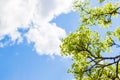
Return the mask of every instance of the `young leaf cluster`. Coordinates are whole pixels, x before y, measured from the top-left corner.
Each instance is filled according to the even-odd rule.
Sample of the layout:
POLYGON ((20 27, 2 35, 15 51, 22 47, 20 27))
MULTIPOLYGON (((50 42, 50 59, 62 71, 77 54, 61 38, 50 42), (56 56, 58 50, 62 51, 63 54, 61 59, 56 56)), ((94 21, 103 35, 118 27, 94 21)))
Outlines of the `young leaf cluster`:
POLYGON ((100 35, 100 33, 96 31, 92 31, 90 27, 93 26, 94 26, 98 27, 99 25, 106 29, 109 29, 110 25, 114 25, 112 24, 112 20, 116 15, 116 19, 118 17, 120 13, 119 10, 120 6, 119 2, 113 2, 115 3, 108 1, 109 2, 104 2, 107 0, 98 0, 100 5, 102 3, 104 3, 104 5, 97 7, 92 7, 90 6, 92 2, 90 1, 92 0, 83 0, 86 2, 80 2, 80 0, 76 0, 74 4, 75 9, 78 10, 78 11, 80 15, 81 24, 79 28, 74 32, 70 33, 67 37, 62 40, 62 44, 60 46, 61 50, 61 54, 64 56, 71 56, 73 63, 68 71, 69 72, 73 74, 76 80, 120 80, 120 54, 113 56, 107 56, 109 57, 104 56, 104 54, 109 53, 111 53, 112 49, 111 48, 116 46, 119 47, 120 47, 120 45, 116 43, 115 39, 118 39, 116 40, 120 41, 120 27, 116 27, 115 30, 116 31, 107 31, 104 36, 104 37, 100 35))

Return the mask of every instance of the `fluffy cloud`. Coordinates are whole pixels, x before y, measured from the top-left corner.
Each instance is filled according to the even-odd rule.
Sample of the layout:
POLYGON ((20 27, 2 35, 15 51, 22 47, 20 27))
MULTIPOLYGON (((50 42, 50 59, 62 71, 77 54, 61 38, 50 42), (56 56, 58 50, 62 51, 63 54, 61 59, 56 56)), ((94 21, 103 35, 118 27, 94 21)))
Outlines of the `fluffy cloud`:
POLYGON ((34 44, 35 50, 38 52, 36 53, 50 55, 55 54, 59 55, 59 44, 61 43, 60 39, 65 36, 65 31, 62 29, 58 27, 54 24, 51 24, 47 23, 42 26, 41 24, 38 28, 38 26, 35 28, 31 28, 25 36, 27 37, 29 43, 34 42, 32 43, 36 43, 34 44))
MULTIPOLYGON (((73 0, 37 0, 0 0, 0 40, 4 39, 4 36, 8 35, 10 37, 11 41, 15 42, 17 40, 18 42, 22 42, 22 37, 20 32, 18 32, 18 29, 21 28, 25 29, 28 28, 29 30, 28 32, 24 34, 29 44, 30 42, 34 43, 34 47, 35 51, 39 54, 54 55, 52 54, 59 55, 59 44, 61 43, 60 39, 66 35, 65 31, 59 27, 54 23, 50 23, 51 20, 63 13, 68 13, 72 8, 72 4, 73 0), (29 25, 32 21, 34 25, 33 27, 29 26, 29 25)), ((0 43, 0 46, 4 47, 4 44, 0 43)))

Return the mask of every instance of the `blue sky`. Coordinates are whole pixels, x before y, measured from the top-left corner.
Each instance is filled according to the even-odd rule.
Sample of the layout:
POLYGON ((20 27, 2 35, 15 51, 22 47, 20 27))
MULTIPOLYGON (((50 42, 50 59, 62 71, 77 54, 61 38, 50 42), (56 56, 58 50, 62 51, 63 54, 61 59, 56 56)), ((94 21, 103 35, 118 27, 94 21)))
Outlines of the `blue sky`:
MULTIPOLYGON (((72 4, 73 0, 62 0, 16 0, 18 1, 13 0, 5 1, 6 0, 1 0, 0 3, 0 55, 0 80, 73 80, 73 75, 67 73, 68 68, 69 69, 72 62, 69 58, 65 58, 60 56, 59 47, 60 42, 61 44, 61 39, 71 32, 75 31, 79 26, 79 15, 75 12, 72 11, 72 4)), ((92 30, 98 30, 102 36, 106 30, 101 28, 100 28, 92 27, 92 30)), ((114 21, 115 27, 119 25, 118 18, 117 21, 114 21)), ((114 50, 118 51, 119 54, 119 50, 114 47, 114 50)), ((113 25, 109 30, 113 30, 113 25)))
MULTIPOLYGON (((0 24, 1 28, 0 39, 0 80, 73 80, 73 76, 72 75, 67 73, 68 67, 69 69, 72 62, 69 58, 64 58, 59 55, 61 53, 57 53, 57 50, 55 51, 52 48, 48 49, 50 47, 47 45, 54 46, 54 44, 55 43, 46 45, 47 44, 41 44, 44 43, 44 39, 48 39, 51 38, 51 35, 53 38, 51 42, 60 42, 59 37, 53 37, 53 36, 57 36, 53 34, 52 34, 49 36, 48 34, 52 33, 47 32, 46 28, 53 29, 53 31, 58 31, 60 35, 59 34, 60 38, 67 34, 76 30, 79 25, 78 23, 79 19, 77 12, 74 12, 68 9, 69 6, 66 6, 66 9, 61 9, 65 7, 65 6, 61 8, 60 7, 55 5, 54 7, 58 7, 58 10, 59 8, 61 12, 57 12, 55 8, 56 13, 50 13, 47 10, 43 12, 48 12, 47 17, 48 18, 42 16, 45 16, 40 12, 41 14, 36 17, 42 17, 46 19, 42 21, 41 19, 40 19, 32 18, 33 25, 31 27, 31 18, 29 21, 29 16, 25 18, 23 18, 27 14, 21 14, 13 13, 7 8, 4 7, 10 7, 10 9, 14 9, 13 12, 16 11, 22 13, 22 12, 17 9, 21 9, 22 8, 18 7, 19 3, 24 3, 24 0, 19 0, 18 2, 14 2, 14 0, 11 0, 11 3, 8 2, 7 5, 0 8, 0 12, 6 13, 4 14, 0 14, 0 16, 4 16, 2 17, 0 17, 0 24), (42 39, 40 37, 36 38, 38 36, 42 36, 38 34, 34 30, 32 34, 38 35, 36 36, 29 37, 25 35, 29 33, 30 29, 31 31, 36 28, 36 24, 41 26, 37 26, 37 28, 41 30, 40 34, 42 34, 45 36, 49 37, 49 38, 43 37, 43 42, 42 39), (8 6, 12 4, 16 4, 14 5, 19 8, 15 9, 11 6, 8 6), (41 32, 45 29, 43 29, 45 25, 50 25, 51 28, 47 27, 46 27, 44 32, 41 32), (55 30, 51 27, 53 23, 54 24, 53 27, 55 26, 56 29, 55 30), (8 10, 8 12, 2 10, 2 8, 8 10), (27 20, 28 20, 28 22, 24 22, 24 19, 27 20), (5 20, 7 24, 4 23, 4 19, 5 20), (38 46, 38 45, 43 45, 39 47, 38 46), (37 41, 36 39, 41 39, 37 41), (56 15, 55 17, 52 15, 56 15), (22 23, 21 18, 23 21, 22 23), (20 16, 22 17, 17 17, 20 16), (39 22, 40 24, 37 23, 39 22), (27 24, 27 28, 26 26, 27 24), (17 28, 17 32, 16 30, 17 28)), ((59 0, 57 3, 57 0, 53 0, 53 2, 59 5, 62 3, 66 4, 69 3, 63 0, 60 4, 59 0)), ((35 0, 37 3, 37 1, 42 4, 44 4, 44 0, 43 1, 35 0)), ((28 8, 24 7, 26 8, 25 13, 27 13, 30 11, 27 12, 28 8)), ((3 0, 1 3, 5 4, 5 2, 3 0)), ((26 2, 29 1, 33 2, 31 1, 33 0, 26 0, 26 2)), ((49 42, 49 39, 48 41, 45 42, 49 42)), ((47 5, 49 3, 48 1, 47 5)), ((53 4, 52 1, 51 4, 53 4)), ((31 2, 30 5, 32 5, 31 2)), ((31 14, 33 14, 32 11, 31 14)), ((68 4, 69 5, 72 3, 68 4)), ((56 33, 57 34, 57 32, 54 33, 56 33)))

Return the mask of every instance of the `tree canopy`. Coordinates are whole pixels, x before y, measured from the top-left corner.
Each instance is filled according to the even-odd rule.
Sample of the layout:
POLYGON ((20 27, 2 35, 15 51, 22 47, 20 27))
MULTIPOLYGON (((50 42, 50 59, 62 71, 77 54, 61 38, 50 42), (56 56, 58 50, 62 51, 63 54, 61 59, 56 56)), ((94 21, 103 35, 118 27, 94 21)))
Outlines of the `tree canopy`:
POLYGON ((116 53, 115 48, 119 48, 120 47, 119 42, 120 44, 120 27, 115 25, 113 21, 118 21, 116 22, 120 23, 117 18, 120 18, 120 4, 119 0, 75 0, 74 5, 74 9, 77 10, 80 16, 80 26, 76 31, 71 33, 66 36, 66 38, 62 39, 62 43, 60 46, 61 50, 61 54, 64 56, 70 56, 73 61, 73 63, 68 71, 69 72, 73 74, 75 78, 75 80, 120 80, 120 52, 116 53), (94 30, 91 28, 96 27, 101 30, 94 30), (113 56, 108 55, 110 54, 113 54, 113 56), (109 28, 113 27, 112 30, 109 28), (103 34, 105 35, 101 35, 100 32, 103 34), (104 30, 106 31, 101 31, 104 30))

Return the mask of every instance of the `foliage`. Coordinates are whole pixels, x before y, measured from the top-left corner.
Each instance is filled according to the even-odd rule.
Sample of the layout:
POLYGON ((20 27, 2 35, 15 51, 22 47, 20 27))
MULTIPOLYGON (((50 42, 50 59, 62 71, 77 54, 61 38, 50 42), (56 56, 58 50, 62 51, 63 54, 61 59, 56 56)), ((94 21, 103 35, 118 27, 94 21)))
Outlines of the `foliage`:
POLYGON ((120 41, 120 27, 114 27, 116 28, 115 31, 109 31, 110 26, 115 24, 112 23, 112 19, 115 18, 119 17, 120 12, 120 2, 119 2, 116 0, 115 1, 109 0, 98 0, 98 4, 100 4, 101 5, 97 6, 92 5, 92 0, 84 0, 84 2, 79 0, 76 0, 74 4, 74 8, 79 11, 80 17, 80 26, 75 32, 71 33, 65 38, 62 40, 62 44, 60 45, 61 49, 61 54, 64 56, 71 56, 73 63, 71 67, 68 71, 73 74, 76 80, 120 80, 120 54, 118 53, 117 55, 113 56, 104 56, 105 53, 110 53, 112 49, 110 48, 117 46, 115 47, 120 47, 119 44, 116 43, 116 40, 120 41), (102 28, 107 29, 107 30, 104 35, 104 37, 100 35, 101 34, 97 31, 90 30, 92 29, 90 28, 94 26, 97 27, 102 26, 102 28))

